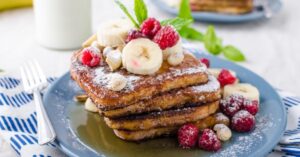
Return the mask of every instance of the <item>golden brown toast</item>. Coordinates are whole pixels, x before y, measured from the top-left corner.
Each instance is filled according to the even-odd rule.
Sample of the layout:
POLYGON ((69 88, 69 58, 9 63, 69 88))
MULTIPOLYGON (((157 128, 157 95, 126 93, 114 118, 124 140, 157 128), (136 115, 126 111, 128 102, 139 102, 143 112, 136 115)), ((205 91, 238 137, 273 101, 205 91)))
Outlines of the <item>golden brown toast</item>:
POLYGON ((112 110, 102 111, 100 109, 100 113, 106 117, 113 118, 123 117, 128 115, 139 114, 148 112, 161 111, 173 108, 182 108, 186 104, 193 103, 197 103, 201 102, 203 104, 216 101, 221 98, 220 85, 216 78, 210 75, 208 83, 202 85, 192 86, 160 94, 146 101, 140 101, 131 105, 125 107, 119 108, 112 110))
POLYGON ((174 89, 183 88, 191 85, 200 84, 206 83, 208 80, 208 76, 206 72, 206 67, 190 54, 185 54, 184 61, 180 65, 176 66, 171 66, 165 61, 159 71, 152 75, 135 75, 126 71, 126 70, 122 68, 113 73, 118 73, 124 76, 127 80, 127 84, 125 88, 118 92, 107 89, 107 84, 109 79, 109 75, 112 73, 106 63, 101 63, 104 65, 94 68, 90 68, 81 64, 80 59, 81 51, 77 51, 72 57, 71 72, 72 77, 82 89, 86 91, 90 98, 97 104, 98 104, 100 109, 105 110, 110 110, 126 106, 144 99, 149 99, 153 96, 163 92, 169 91, 174 89))
POLYGON ((109 127, 113 129, 124 130, 147 130, 155 128, 165 127, 172 126, 176 126, 191 122, 195 122, 196 121, 204 118, 214 113, 218 110, 219 106, 219 101, 215 101, 215 102, 210 103, 199 106, 194 106, 182 108, 180 109, 170 110, 159 112, 155 112, 147 114, 141 115, 135 115, 117 119, 112 119, 105 117, 104 116, 104 120, 109 127))
POLYGON ((193 11, 205 11, 216 12, 234 14, 242 14, 247 13, 252 11, 253 7, 253 0, 190 0, 190 4, 193 11))
MULTIPOLYGON (((114 131, 115 135, 124 140, 131 141, 139 141, 143 140, 148 139, 159 137, 161 136, 172 135, 176 134, 179 128, 179 126, 171 126, 172 127, 153 128, 155 129, 143 130, 132 131, 122 130, 118 130, 114 129, 114 131)), ((211 115, 205 118, 199 120, 193 123, 195 125, 200 129, 210 128, 214 126, 214 125, 218 123, 216 122, 221 123, 217 121, 216 113, 211 115)), ((226 125, 228 125, 228 124, 221 122, 222 123, 226 125)))

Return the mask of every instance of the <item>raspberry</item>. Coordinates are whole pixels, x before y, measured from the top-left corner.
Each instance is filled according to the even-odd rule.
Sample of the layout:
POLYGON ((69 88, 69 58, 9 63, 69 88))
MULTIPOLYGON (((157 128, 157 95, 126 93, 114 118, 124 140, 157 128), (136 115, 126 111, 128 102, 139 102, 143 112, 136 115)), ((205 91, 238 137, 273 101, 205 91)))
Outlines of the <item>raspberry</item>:
POLYGON ((179 145, 183 148, 190 148, 194 147, 197 141, 199 132, 198 128, 195 125, 191 124, 186 124, 182 126, 178 131, 178 139, 179 145))
POLYGON ((134 39, 146 37, 139 31, 137 30, 132 30, 130 31, 129 32, 126 40, 126 44, 127 43, 134 39))
POLYGON ((238 112, 232 117, 231 124, 231 129, 232 129, 238 132, 248 132, 252 130, 255 126, 255 117, 249 113, 249 112, 245 110, 242 110, 238 112))
POLYGON ((259 109, 259 104, 257 100, 253 100, 253 101, 246 99, 243 104, 243 109, 247 111, 251 114, 255 116, 257 113, 259 109))
POLYGON ((166 49, 166 48, 174 46, 178 41, 179 40, 179 36, 175 29, 171 26, 166 26, 162 27, 160 31, 154 36, 153 41, 155 42, 159 45, 162 50, 166 49))
POLYGON ((200 61, 204 64, 205 64, 208 69, 210 66, 210 61, 206 58, 201 58, 200 61))
POLYGON ((224 87, 224 86, 229 84, 233 84, 236 80, 235 76, 232 75, 228 70, 224 69, 222 69, 218 77, 218 81, 219 81, 222 87, 224 87))
POLYGON ((85 48, 82 53, 81 58, 81 60, 82 64, 86 65, 90 67, 94 67, 99 65, 101 60, 100 56, 101 55, 97 54, 96 50, 91 47, 87 48, 85 48))
POLYGON ((154 37, 161 28, 160 22, 154 18, 149 18, 143 22, 141 26, 141 32, 145 35, 151 39, 154 37))
POLYGON ((221 143, 219 139, 218 139, 216 134, 215 134, 213 130, 209 129, 204 129, 202 133, 199 138, 198 142, 198 146, 203 149, 209 151, 218 151, 221 147, 221 143))
POLYGON ((244 98, 242 96, 238 95, 232 95, 225 98, 226 99, 221 100, 220 104, 220 108, 223 113, 228 116, 231 117, 236 113, 241 110, 243 106, 244 98))

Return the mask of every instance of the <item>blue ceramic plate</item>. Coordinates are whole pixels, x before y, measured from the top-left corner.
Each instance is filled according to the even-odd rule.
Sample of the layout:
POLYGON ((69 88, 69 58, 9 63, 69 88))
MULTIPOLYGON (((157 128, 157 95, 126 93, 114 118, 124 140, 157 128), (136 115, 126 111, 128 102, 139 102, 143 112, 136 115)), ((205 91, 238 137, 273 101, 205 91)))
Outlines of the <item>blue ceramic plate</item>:
POLYGON ((203 156, 230 156, 257 157, 267 155, 278 142, 284 131, 286 124, 286 116, 284 107, 280 98, 276 92, 264 79, 252 72, 242 67, 230 62, 211 56, 204 56, 210 59, 213 67, 233 69, 236 72, 240 81, 250 83, 258 88, 261 94, 260 100, 261 100, 260 110, 257 116, 257 122, 256 129, 249 133, 234 133, 230 141, 223 143, 223 147, 221 151, 214 153, 206 152, 199 149, 185 150, 178 148, 175 138, 162 138, 150 140, 139 143, 135 143, 123 141, 117 138, 113 133, 103 122, 102 118, 97 113, 90 113, 84 110, 84 105, 77 103, 73 97, 83 92, 70 77, 69 72, 59 79, 49 88, 44 97, 44 102, 47 112, 57 134, 57 143, 63 152, 71 156, 113 156, 132 157, 136 156, 151 157, 182 156, 196 157, 203 156))
MULTIPOLYGON (((255 7, 253 11, 249 13, 240 15, 234 15, 218 13, 208 12, 193 12, 192 15, 193 16, 195 20, 209 22, 229 23, 234 23, 251 21, 266 18, 264 11, 261 7, 255 7)), ((156 6, 165 11, 171 14, 176 15, 177 15, 178 11, 178 9, 171 7, 168 5, 162 0, 154 0, 150 1, 153 2, 156 6)), ((268 0, 269 2, 269 7, 273 14, 279 12, 282 6, 282 4, 280 0, 268 0)))

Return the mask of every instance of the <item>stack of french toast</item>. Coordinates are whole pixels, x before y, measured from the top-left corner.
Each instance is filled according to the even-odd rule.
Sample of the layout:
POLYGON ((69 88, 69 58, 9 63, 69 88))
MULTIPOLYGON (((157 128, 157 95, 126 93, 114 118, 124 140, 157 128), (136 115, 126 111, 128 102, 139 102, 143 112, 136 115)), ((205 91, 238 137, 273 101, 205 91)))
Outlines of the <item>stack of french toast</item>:
POLYGON ((81 50, 74 54, 72 61, 71 73, 72 77, 87 94, 96 105, 108 126, 113 129, 114 133, 120 138, 125 140, 136 141, 164 135, 174 134, 181 125, 188 123, 194 123, 200 128, 206 128, 214 124, 215 119, 214 116, 219 107, 219 101, 221 97, 220 89, 220 85, 216 78, 209 74, 205 65, 200 62, 192 55, 188 53, 184 53, 184 59, 179 65, 173 66, 164 61, 158 71, 151 75, 138 75, 128 72, 124 67, 112 72, 108 64, 106 63, 99 67, 95 68, 90 68, 82 64, 80 59, 84 50, 81 50), (111 77, 112 73, 117 73, 124 77, 127 81, 125 87, 119 91, 113 91, 107 87, 108 81, 111 77))
MULTIPOLYGON (((206 58, 197 59, 194 55, 186 51, 183 47, 182 40, 177 30, 183 19, 177 18, 161 22, 155 18, 147 17, 146 7, 143 1, 135 1, 136 22, 130 14, 128 19, 111 20, 102 24, 97 32, 84 42, 81 49, 73 54, 70 69, 71 76, 86 93, 85 109, 89 111, 99 113, 107 125, 117 137, 129 141, 139 141, 167 135, 176 135, 181 148, 193 148, 197 143, 199 148, 209 151, 218 151, 221 147, 221 141, 229 141, 232 135, 231 129, 238 132, 249 132, 255 128, 255 116, 259 110, 259 92, 257 88, 248 83, 240 83, 236 73, 228 69, 216 69, 210 68, 210 61, 206 58), (142 14, 137 14, 139 9, 142 14)), ((120 1, 116 1, 125 13, 129 14, 120 1)))
POLYGON ((235 14, 242 14, 247 13, 252 11, 253 7, 253 0, 190 0, 190 3, 192 10, 197 11, 206 11, 217 12, 235 14))

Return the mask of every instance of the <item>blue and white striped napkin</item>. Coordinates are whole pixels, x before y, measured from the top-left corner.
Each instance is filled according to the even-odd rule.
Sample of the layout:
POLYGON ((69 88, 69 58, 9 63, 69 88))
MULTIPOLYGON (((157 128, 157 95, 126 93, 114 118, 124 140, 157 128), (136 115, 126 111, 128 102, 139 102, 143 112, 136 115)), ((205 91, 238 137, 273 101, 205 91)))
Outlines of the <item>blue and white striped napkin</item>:
MULTIPOLYGON (((48 157, 65 156, 62 152, 58 150, 56 144, 51 144, 40 146, 37 140, 37 125, 36 114, 32 95, 25 93, 21 82, 18 75, 12 74, 2 74, 0 77, 0 133, 1 139, 6 140, 1 142, 3 147, 4 144, 9 144, 15 152, 14 156, 31 157, 48 157)), ((53 82, 54 78, 48 78, 49 83, 53 82)), ((3 155, 0 151, 0 156, 3 155)))
MULTIPOLYGON (((55 143, 41 146, 37 144, 37 124, 34 104, 32 99, 32 95, 25 93, 22 86, 19 75, 16 73, 5 73, 0 75, 0 146, 2 137, 5 141, 4 143, 8 143, 15 152, 15 154, 24 157, 54 157, 65 156, 57 147, 55 143)), ((270 156, 300 156, 300 99, 294 95, 283 91, 278 90, 278 92, 282 98, 288 113, 288 124, 285 133, 280 142, 271 153, 270 156)), ((185 47, 188 48, 190 52, 199 53, 199 48, 185 43, 185 47)), ((49 76, 48 81, 51 83, 55 79, 49 76)), ((0 156, 3 155, 0 151, 0 156)))

